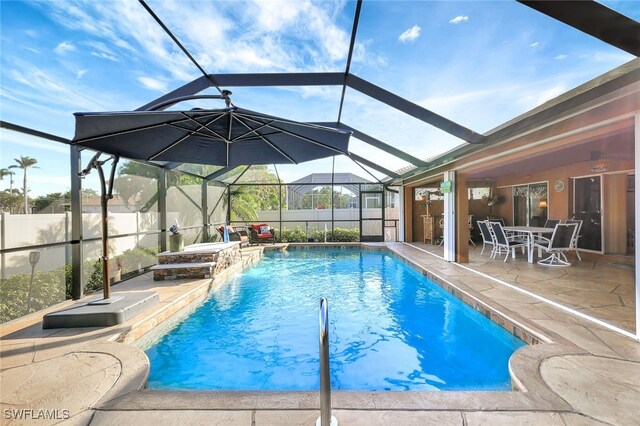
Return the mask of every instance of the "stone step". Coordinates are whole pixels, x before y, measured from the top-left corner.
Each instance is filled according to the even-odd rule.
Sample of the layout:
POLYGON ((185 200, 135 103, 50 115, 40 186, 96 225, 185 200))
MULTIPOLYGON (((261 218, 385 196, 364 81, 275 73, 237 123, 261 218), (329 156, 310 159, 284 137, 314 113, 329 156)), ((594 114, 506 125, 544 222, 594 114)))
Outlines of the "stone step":
POLYGON ((210 268, 216 265, 216 262, 201 262, 197 263, 176 263, 158 264, 150 268, 150 270, 178 269, 193 268, 210 268))

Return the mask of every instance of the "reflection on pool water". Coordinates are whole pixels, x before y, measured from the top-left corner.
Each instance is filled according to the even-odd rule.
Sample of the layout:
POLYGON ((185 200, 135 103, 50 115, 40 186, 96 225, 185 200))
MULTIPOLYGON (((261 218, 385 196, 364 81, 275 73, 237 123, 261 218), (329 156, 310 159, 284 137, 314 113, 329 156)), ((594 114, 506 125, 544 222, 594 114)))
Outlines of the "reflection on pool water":
POLYGON ((152 363, 148 388, 163 389, 271 390, 317 390, 319 386, 318 310, 319 299, 325 296, 329 300, 331 376, 332 389, 344 390, 510 390, 510 380, 507 363, 511 354, 525 343, 431 282, 419 272, 384 251, 326 249, 322 250, 297 250, 267 254, 259 263, 232 278, 219 289, 197 310, 146 351, 152 363))

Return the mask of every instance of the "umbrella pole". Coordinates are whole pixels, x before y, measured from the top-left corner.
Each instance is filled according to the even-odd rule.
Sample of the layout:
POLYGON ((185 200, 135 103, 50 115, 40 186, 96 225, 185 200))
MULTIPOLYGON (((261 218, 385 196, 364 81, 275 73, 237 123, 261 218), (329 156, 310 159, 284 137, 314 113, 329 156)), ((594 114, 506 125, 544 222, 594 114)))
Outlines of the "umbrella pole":
POLYGON ((98 161, 99 156, 103 153, 98 152, 92 159, 87 166, 79 175, 84 178, 94 167, 98 172, 100 181, 101 199, 102 257, 101 256, 103 283, 103 300, 93 302, 98 304, 110 303, 117 300, 111 300, 109 261, 108 234, 108 201, 113 198, 112 194, 116 167, 120 156, 111 156, 103 161, 98 161), (108 190, 102 166, 113 158, 110 175, 109 185, 108 190))
POLYGON ((100 179, 101 189, 101 205, 102 249, 102 257, 103 295, 104 299, 109 299, 111 295, 110 284, 109 258, 108 241, 108 200, 106 190, 106 185, 103 168, 99 164, 97 168, 100 179))

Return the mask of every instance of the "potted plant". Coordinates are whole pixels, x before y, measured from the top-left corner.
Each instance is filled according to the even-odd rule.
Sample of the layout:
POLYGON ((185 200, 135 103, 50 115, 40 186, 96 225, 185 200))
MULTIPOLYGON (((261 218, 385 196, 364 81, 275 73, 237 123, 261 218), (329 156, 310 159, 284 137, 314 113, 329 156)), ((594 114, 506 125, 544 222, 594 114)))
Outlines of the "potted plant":
POLYGON ((170 227, 169 230, 171 233, 169 236, 169 248, 171 252, 177 252, 184 251, 184 239, 182 234, 180 234, 178 224, 176 219, 175 224, 170 227))

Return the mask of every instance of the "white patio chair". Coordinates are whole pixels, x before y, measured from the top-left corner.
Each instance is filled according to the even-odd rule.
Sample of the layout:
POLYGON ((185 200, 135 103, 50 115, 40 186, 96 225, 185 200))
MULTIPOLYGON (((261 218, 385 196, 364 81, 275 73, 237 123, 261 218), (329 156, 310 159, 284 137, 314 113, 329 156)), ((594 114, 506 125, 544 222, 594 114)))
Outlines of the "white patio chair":
POLYGON ((507 252, 504 260, 505 263, 511 250, 512 256, 515 260, 515 248, 520 247, 524 250, 527 245, 527 242, 519 239, 515 236, 506 237, 507 236, 500 222, 490 222, 491 227, 495 239, 494 250, 492 254, 493 258, 504 249, 507 252))
POLYGON ((484 251, 486 245, 491 245, 492 247, 491 257, 493 257, 493 252, 495 249, 495 240, 489 228, 489 222, 485 220, 486 221, 478 221, 477 223, 480 229, 483 240, 483 245, 482 250, 480 254, 482 255, 484 251))
POLYGON ((537 262, 539 264, 549 266, 570 266, 571 264, 567 259, 564 252, 573 250, 573 243, 578 226, 576 223, 569 223, 565 224, 557 224, 555 227, 551 238, 549 239, 540 236, 534 244, 534 247, 539 247, 551 254, 547 257, 537 262))

